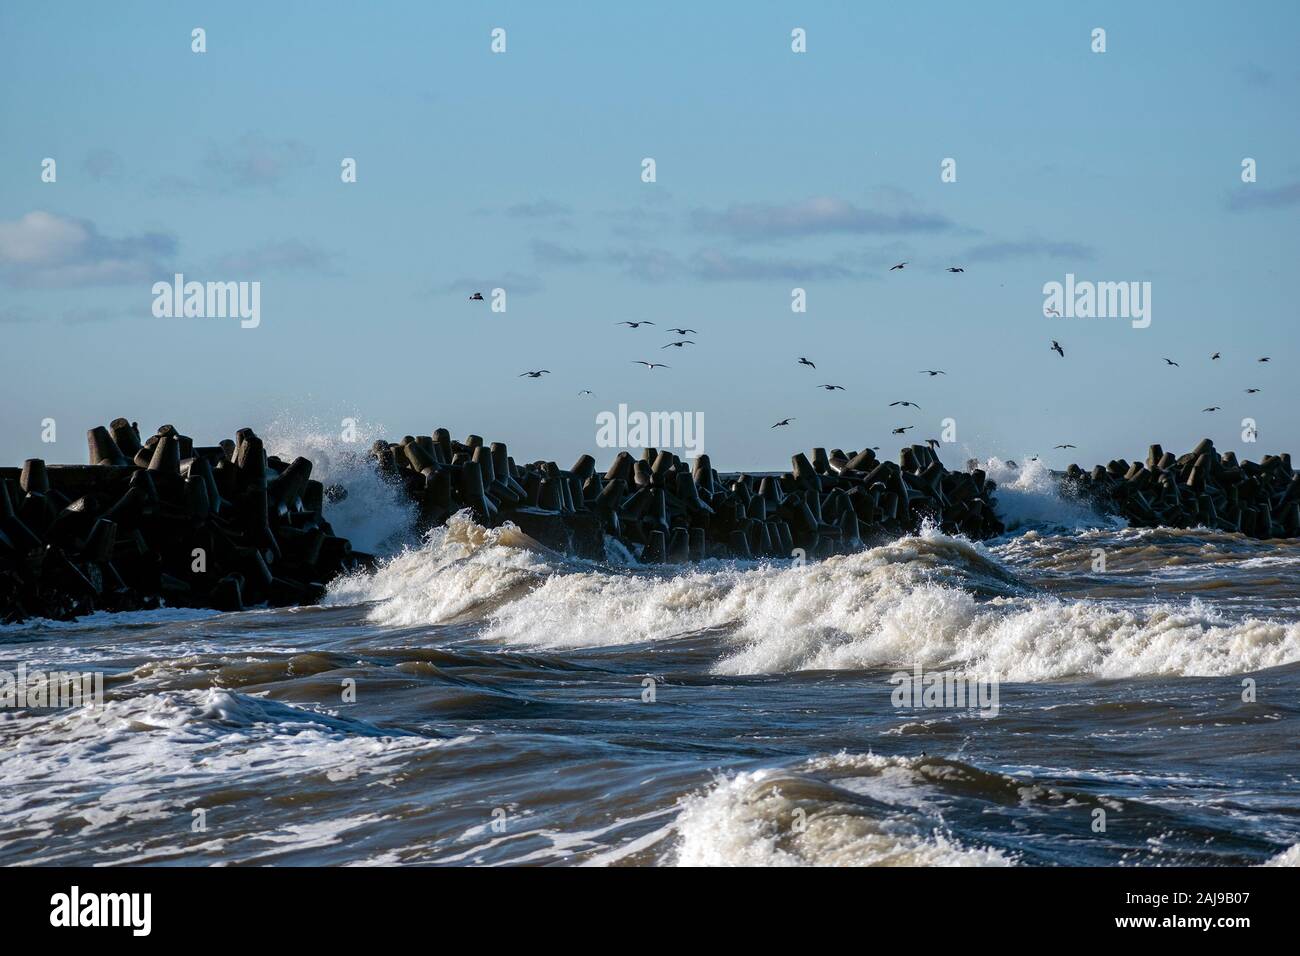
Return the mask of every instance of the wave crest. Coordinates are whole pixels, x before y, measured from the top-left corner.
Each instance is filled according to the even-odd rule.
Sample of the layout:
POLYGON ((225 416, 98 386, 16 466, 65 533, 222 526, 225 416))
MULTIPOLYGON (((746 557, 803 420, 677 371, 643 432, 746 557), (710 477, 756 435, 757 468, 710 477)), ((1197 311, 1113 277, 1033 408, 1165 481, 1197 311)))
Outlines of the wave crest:
POLYGON ((424 545, 390 559, 373 575, 358 574, 334 583, 328 603, 370 603, 369 618, 376 623, 399 626, 475 622, 483 639, 519 646, 566 648, 623 645, 707 635, 721 644, 714 672, 734 675, 823 669, 856 670, 902 666, 953 667, 973 676, 1013 681, 1044 681, 1076 676, 1109 678, 1160 675, 1212 676, 1255 670, 1300 660, 1300 625, 1261 619, 1230 620, 1201 602, 1124 605, 1087 600, 1066 600, 1037 593, 980 545, 933 532, 812 564, 708 562, 684 568, 617 569, 555 555, 512 527, 484 530, 462 515, 429 536, 424 545))
POLYGON ((909 816, 894 809, 895 802, 911 807, 916 798, 902 792, 913 784, 921 758, 841 756, 813 761, 802 772, 752 771, 721 779, 708 791, 684 799, 675 827, 678 836, 675 863, 687 866, 1010 866, 1016 861, 997 848, 966 846, 939 825, 928 832, 909 821, 909 816))

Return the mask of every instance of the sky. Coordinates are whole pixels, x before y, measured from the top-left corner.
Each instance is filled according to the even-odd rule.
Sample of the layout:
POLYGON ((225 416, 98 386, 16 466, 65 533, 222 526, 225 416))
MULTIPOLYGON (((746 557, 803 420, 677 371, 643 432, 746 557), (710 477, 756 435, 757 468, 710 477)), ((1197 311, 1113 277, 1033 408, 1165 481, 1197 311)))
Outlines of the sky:
POLYGON ((517 460, 611 458, 618 449, 597 447, 597 415, 618 409, 702 415, 704 450, 724 469, 781 469, 798 449, 883 447, 945 434, 940 454, 951 468, 972 456, 1041 457, 1055 467, 1144 456, 1150 441, 1182 453, 1204 436, 1243 455, 1298 451, 1296 258, 1300 228, 1300 3, 725 3, 50 3, 9 0, 0 6, 0 464, 85 461, 85 430, 124 415, 149 434, 166 422, 208 445, 244 426, 333 433, 355 418, 364 438, 426 433, 437 427, 507 442, 517 460), (1070 275, 1094 282, 1150 282, 1150 321, 1044 316, 1044 285, 1070 275), (187 280, 260 283, 260 320, 155 316, 153 284, 180 272, 187 280), (664 349, 670 325, 693 329, 694 345, 664 349), (807 311, 791 311, 794 288, 805 289, 807 311), (356 160, 356 182, 343 182, 343 159, 356 160), (1254 420, 1258 441, 1243 442, 1243 419, 1254 420), (505 312, 491 310, 494 288, 505 289, 505 312), (193 29, 205 30, 206 52, 193 52, 193 29), (1242 182, 1244 159, 1255 160, 1256 181, 1242 182), (955 160, 956 181, 943 181, 943 160, 955 160))

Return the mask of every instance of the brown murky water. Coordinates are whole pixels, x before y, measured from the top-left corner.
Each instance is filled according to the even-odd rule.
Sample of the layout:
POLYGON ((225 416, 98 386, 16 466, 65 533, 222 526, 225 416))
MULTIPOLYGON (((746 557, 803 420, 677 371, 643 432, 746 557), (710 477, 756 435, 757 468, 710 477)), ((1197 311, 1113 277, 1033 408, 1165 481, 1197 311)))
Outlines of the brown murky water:
POLYGON ((174 610, 0 630, 0 666, 105 671, 108 701, 98 710, 6 711, 0 721, 0 862, 8 864, 367 864, 384 863, 675 864, 1294 864, 1300 839, 1297 738, 1300 727, 1300 545, 1209 533, 1107 529, 1020 532, 985 547, 932 534, 817 564, 716 564, 673 570, 568 561, 523 539, 461 523, 368 576, 336 583, 327 607, 222 615, 174 610), (895 706, 896 673, 920 667, 997 689, 997 708, 895 706))

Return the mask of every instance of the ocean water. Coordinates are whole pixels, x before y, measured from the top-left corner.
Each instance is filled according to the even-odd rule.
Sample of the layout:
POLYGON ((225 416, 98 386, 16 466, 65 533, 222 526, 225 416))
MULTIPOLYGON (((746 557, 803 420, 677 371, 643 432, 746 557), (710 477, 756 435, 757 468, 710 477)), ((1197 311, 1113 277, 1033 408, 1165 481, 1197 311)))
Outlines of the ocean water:
POLYGON ((824 562, 712 562, 686 567, 641 567, 616 544, 601 563, 553 554, 511 528, 484 530, 462 516, 421 542, 409 539, 407 506, 357 463, 340 456, 324 465, 351 493, 330 516, 341 532, 390 554, 378 571, 335 581, 324 606, 227 614, 172 610, 0 627, 0 666, 104 672, 107 698, 102 708, 0 712, 0 864, 411 864, 1120 866, 1295 865, 1300 859, 1300 542, 1259 542, 1219 532, 1127 529, 1058 494, 1045 468, 990 462, 1009 534, 982 544, 931 532, 824 562), (985 706, 897 706, 898 673, 918 669, 980 688, 985 706))

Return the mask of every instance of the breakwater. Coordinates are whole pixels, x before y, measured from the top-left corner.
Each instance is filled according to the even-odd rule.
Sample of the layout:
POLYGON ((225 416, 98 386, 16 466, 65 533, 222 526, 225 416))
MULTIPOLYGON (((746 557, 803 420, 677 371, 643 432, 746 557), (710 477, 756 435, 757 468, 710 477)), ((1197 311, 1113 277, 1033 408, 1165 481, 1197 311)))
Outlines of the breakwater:
POLYGON ((121 418, 87 432, 88 465, 58 465, 31 458, 19 468, 0 468, 0 620, 11 621, 32 617, 67 619, 98 610, 139 610, 160 605, 238 610, 251 605, 284 606, 315 603, 323 595, 326 583, 339 573, 372 564, 372 556, 353 550, 346 539, 335 534, 324 516, 327 493, 321 482, 311 479, 312 463, 303 457, 286 462, 267 454, 260 438, 247 428, 213 446, 200 446, 168 424, 143 441, 136 423, 121 418))
POLYGON ((1208 437, 1181 457, 1165 451, 1159 444, 1151 444, 1145 462, 1116 459, 1087 471, 1072 464, 1064 474, 1064 485, 1092 502, 1100 510, 1123 517, 1130 525, 1146 527, 1206 528, 1244 534, 1257 539, 1286 538, 1300 536, 1300 477, 1293 472, 1290 454, 1264 455, 1259 462, 1238 459, 1234 452, 1218 453, 1208 437))
MULTIPOLYGON (((311 460, 271 455, 251 428, 210 446, 201 446, 169 424, 143 440, 137 424, 121 418, 87 432, 88 464, 59 465, 32 458, 18 468, 0 468, 0 620, 67 619, 98 610, 145 610, 162 605, 237 610, 251 606, 316 604, 331 578, 375 563, 331 527, 325 512, 347 492, 312 478, 311 460)), ((565 470, 551 459, 517 463, 505 444, 470 435, 461 442, 439 427, 428 434, 374 442, 367 457, 378 473, 416 504, 418 531, 427 531, 466 509, 486 528, 510 522, 547 547, 588 559, 605 560, 614 541, 641 563, 680 563, 708 559, 819 558, 853 551, 930 527, 974 540, 1000 536, 1007 529, 998 511, 997 485, 973 459, 963 471, 949 471, 929 445, 904 446, 895 461, 878 459, 875 450, 814 449, 794 454, 786 473, 720 473, 705 454, 689 463, 668 450, 620 451, 603 471, 587 453, 565 470)), ((1286 454, 1241 461, 1205 440, 1180 457, 1152 444, 1145 463, 1116 459, 1087 471, 1074 464, 1058 475, 1064 491, 1135 526, 1202 527, 1264 539, 1300 536, 1300 482, 1286 454)))
POLYGON ((591 455, 581 455, 568 470, 551 461, 516 463, 503 442, 486 443, 477 434, 460 443, 441 427, 428 436, 405 436, 400 442, 376 441, 371 452, 382 473, 403 484, 419 506, 422 523, 433 527, 460 509, 470 508, 479 522, 490 526, 509 519, 541 543, 588 558, 603 558, 606 535, 620 542, 643 562, 680 562, 710 558, 789 557, 797 551, 811 558, 860 549, 865 542, 912 533, 928 522, 944 531, 977 539, 1001 534, 1004 528, 996 513, 995 484, 978 467, 966 472, 949 472, 927 444, 903 447, 896 462, 879 460, 873 449, 851 452, 818 448, 792 456, 789 472, 761 475, 719 473, 705 454, 688 463, 670 451, 647 448, 638 459, 623 450, 602 473, 591 455))

